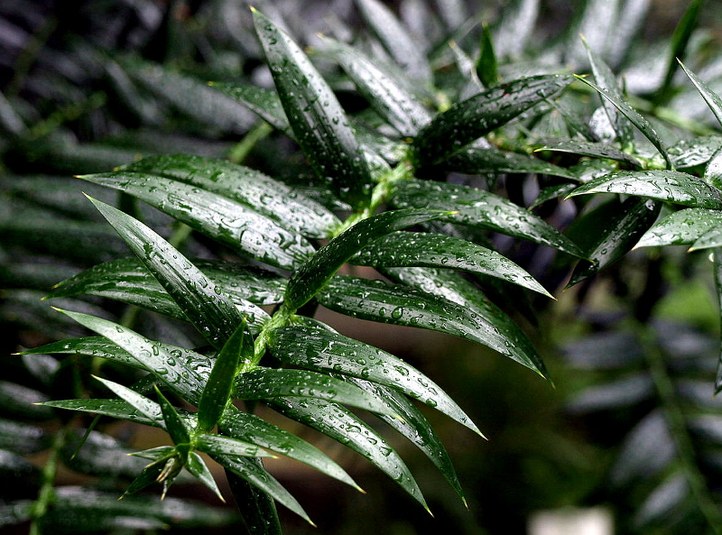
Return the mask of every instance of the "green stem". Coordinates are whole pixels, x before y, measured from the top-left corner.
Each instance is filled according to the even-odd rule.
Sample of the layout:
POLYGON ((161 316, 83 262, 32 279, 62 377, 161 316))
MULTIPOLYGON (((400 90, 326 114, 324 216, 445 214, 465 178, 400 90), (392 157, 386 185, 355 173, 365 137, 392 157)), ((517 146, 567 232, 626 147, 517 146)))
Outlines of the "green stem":
POLYGON ((59 452, 65 444, 67 432, 65 428, 61 428, 56 434, 52 443, 48 458, 43 468, 41 478, 41 486, 38 495, 38 497, 33 506, 32 517, 32 521, 30 529, 30 535, 41 535, 41 529, 37 521, 42 519, 46 513, 55 496, 54 489, 54 484, 57 472, 59 452))
POLYGON ((227 156, 230 161, 237 164, 242 163, 256 144, 271 133, 273 129, 268 123, 262 121, 245 135, 242 140, 231 148, 227 156))
POLYGON ((692 441, 687 429, 684 413, 678 403, 674 384, 667 370, 664 357, 655 340, 654 335, 649 328, 639 324, 636 329, 643 344, 645 354, 656 389, 662 404, 662 409, 672 437, 685 479, 686 479, 697 506, 709 525, 712 533, 722 534, 722 513, 710 495, 703 475, 697 465, 692 441))

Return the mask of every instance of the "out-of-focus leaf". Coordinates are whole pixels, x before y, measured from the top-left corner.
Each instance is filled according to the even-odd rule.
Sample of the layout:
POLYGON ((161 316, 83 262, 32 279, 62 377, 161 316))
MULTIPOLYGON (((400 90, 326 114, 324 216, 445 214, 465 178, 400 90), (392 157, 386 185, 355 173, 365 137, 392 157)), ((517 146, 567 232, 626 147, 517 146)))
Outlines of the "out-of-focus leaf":
POLYGON ((449 41, 449 47, 454 55, 456 66, 461 75, 466 81, 458 93, 458 100, 465 100, 483 91, 484 86, 478 76, 475 63, 455 41, 449 41))
POLYGON ((502 126, 530 108, 564 89, 571 81, 570 77, 562 75, 544 75, 524 78, 500 85, 454 105, 446 111, 437 115, 427 126, 420 131, 413 143, 417 163, 431 165, 441 162, 473 141, 502 126))
POLYGON ((433 79, 430 65, 423 52, 423 48, 419 46, 392 12, 383 4, 377 0, 357 0, 356 3, 364 19, 378 37, 391 57, 395 60, 410 77, 425 85, 429 85, 433 79))
POLYGON ((529 206, 529 210, 535 209, 547 202, 556 199, 563 199, 578 186, 576 184, 568 183, 549 187, 542 189, 537 197, 529 206))
POLYGON ((658 95, 665 97, 670 88, 680 60, 685 58, 686 50, 693 32, 697 24, 697 18, 700 10, 705 0, 690 0, 686 10, 676 26, 671 38, 667 69, 661 86, 658 90, 658 95))
POLYGON ((221 347, 225 341, 235 330, 241 320, 241 316, 229 298, 223 294, 203 273, 170 244, 145 225, 125 213, 99 201, 91 199, 93 203, 126 242, 129 247, 151 272, 179 306, 194 326, 214 346, 221 347))
POLYGON ((306 398, 285 398, 274 401, 273 407, 284 415, 307 425, 336 440, 365 457, 380 470, 388 475, 424 507, 429 510, 416 482, 401 458, 390 445, 367 424, 339 405, 322 399, 306 398))
POLYGON ((231 397, 236 372, 242 359, 249 359, 253 355, 242 354, 248 348, 247 327, 244 319, 218 353, 207 382, 200 399, 198 407, 198 431, 208 433, 217 424, 231 397))
POLYGON ((296 43, 284 32, 258 11, 253 10, 254 23, 283 106, 297 141, 319 176, 330 181, 342 199, 357 207, 367 199, 372 181, 371 172, 360 145, 348 123, 346 115, 331 89, 296 43))
POLYGON ((310 300, 344 263, 367 244, 373 240, 392 232, 438 218, 444 215, 443 211, 419 209, 401 209, 403 210, 387 211, 360 221, 342 233, 316 252, 314 256, 292 275, 286 290, 284 306, 293 311, 297 309, 310 300))
POLYGON ((285 184, 252 169, 222 160, 204 158, 190 155, 170 155, 147 158, 123 167, 124 171, 144 174, 165 176, 219 195, 242 204, 254 211, 273 219, 282 227, 299 232, 309 237, 320 238, 329 237, 330 233, 340 222, 332 212, 285 184))
POLYGON ((390 76, 385 73, 379 66, 356 49, 339 42, 331 41, 330 48, 334 57, 377 113, 402 135, 412 137, 426 124, 431 120, 431 114, 410 94, 390 76))
POLYGON ((568 197, 592 193, 616 193, 649 198, 681 205, 699 208, 722 209, 722 193, 701 179, 689 174, 674 171, 652 170, 644 171, 616 172, 594 179, 573 191, 568 197))
POLYGON ((654 411, 642 419, 626 437, 611 473, 612 481, 617 485, 623 485, 637 478, 648 478, 657 474, 673 460, 675 455, 674 443, 663 415, 659 411, 654 411))
POLYGON ((437 385, 423 374, 402 360, 388 353, 374 347, 341 335, 313 321, 300 318, 298 323, 274 331, 271 336, 270 349, 274 356, 283 362, 299 367, 322 371, 335 372, 356 377, 397 389, 439 411, 479 434, 479 430, 457 404, 437 385))
MULTIPOLYGON (((607 92, 620 102, 624 100, 623 96, 616 78, 609 67, 604 60, 600 57, 589 46, 585 39, 584 43, 595 80, 598 86, 607 92)), ((622 146, 629 149, 633 142, 633 135, 632 126, 627 118, 609 101, 602 97, 602 104, 622 146)))
POLYGON ((126 61, 123 66, 135 81, 162 99, 168 102, 185 114, 199 122, 222 131, 239 134, 244 133, 251 127, 254 121, 254 117, 245 106, 241 105, 233 99, 209 87, 204 81, 173 71, 166 67, 148 62, 126 61))
POLYGON ((498 173, 511 173, 518 174, 533 173, 568 178, 576 180, 577 176, 568 170, 561 167, 544 161, 525 154, 500 150, 492 148, 469 147, 456 153, 445 162, 445 167, 458 172, 469 174, 498 173))
POLYGON ((287 134, 293 134, 282 105, 277 93, 271 90, 255 86, 236 83, 222 82, 211 82, 209 85, 214 89, 219 91, 239 102, 241 102, 273 127, 287 134))
POLYGON ((140 458, 129 455, 132 450, 127 449, 118 441, 112 437, 93 430, 85 438, 79 433, 68 438, 65 446, 60 452, 65 465, 80 473, 91 475, 108 477, 113 476, 127 478, 134 478, 142 469, 148 463, 140 458))
POLYGON ((636 374, 613 382, 591 386, 574 396, 568 404, 568 409, 576 413, 586 413, 594 411, 616 409, 636 405, 649 397, 654 391, 654 385, 651 378, 648 374, 636 374))
POLYGON ((515 0, 503 9, 501 20, 493 32, 497 55, 501 58, 516 58, 523 52, 528 41, 532 35, 539 11, 539 0, 515 0))
POLYGON ((612 104, 651 142, 664 158, 669 169, 673 169, 673 163, 659 136, 650 123, 625 100, 620 98, 615 94, 603 88, 596 85, 581 77, 576 78, 594 89, 605 99, 612 104))
POLYGON ((51 419, 54 415, 48 408, 36 404, 41 403, 47 400, 47 395, 41 392, 19 384, 12 382, 0 380, 0 413, 6 416, 26 420, 42 421, 51 419))
POLYGON ((451 210, 455 212, 442 217, 446 221, 484 228, 550 246, 572 255, 582 257, 583 253, 578 246, 540 218, 504 198, 485 191, 469 187, 437 182, 415 180, 399 182, 394 185, 392 199, 395 206, 451 210))
POLYGON ((350 263, 375 267, 436 267, 461 270, 498 278, 542 294, 548 297, 553 297, 531 275, 516 264, 502 255, 492 250, 461 239, 440 234, 401 232, 392 233, 373 241, 350 259, 350 263))
POLYGON ((672 245, 690 245, 707 232, 722 226, 722 211, 702 208, 689 208, 674 212, 656 223, 644 234, 635 247, 663 246, 672 245))
MULTIPOLYGON (((722 322, 722 250, 718 248, 713 249, 714 278, 718 304, 720 312, 720 318, 722 322)), ((718 394, 722 389, 722 341, 720 347, 720 352, 718 360, 715 382, 715 393, 718 394)))
POLYGON ((718 150, 712 157, 706 165, 703 178, 707 182, 718 189, 722 189, 722 150, 718 150))
POLYGON ((481 82, 488 87, 494 87, 498 82, 499 78, 496 54, 493 43, 491 33, 488 27, 483 24, 479 58, 476 67, 477 74, 481 82))
POLYGON ((635 524, 642 525, 666 517, 689 496, 690 491, 686 477, 682 474, 675 474, 664 481, 651 493, 640 507, 634 518, 635 524))
POLYGON ((547 142, 539 151, 545 150, 561 152, 614 160, 624 163, 631 166, 636 169, 642 168, 640 162, 631 155, 621 151, 609 144, 591 142, 575 139, 571 140, 562 140, 551 142, 547 142))
POLYGON ((388 408, 378 402, 375 398, 365 394, 362 390, 327 375, 303 370, 264 368, 258 368, 242 374, 237 378, 234 392, 236 397, 246 400, 255 400, 272 401, 280 397, 292 397, 322 399, 328 401, 349 405, 382 414, 388 414, 388 408))
POLYGON ((0 418, 0 450, 5 450, 20 454, 30 454, 39 452, 50 446, 51 439, 52 437, 41 428, 36 426, 4 419, 0 418))
POLYGON ((576 284, 617 260, 631 249, 657 218, 661 205, 645 199, 630 198, 623 202, 615 200, 603 204, 575 221, 568 230, 568 235, 586 251, 589 262, 581 261, 575 269, 568 286, 576 284))
POLYGON ((246 528, 247 532, 260 535, 282 535, 282 530, 274 499, 266 493, 258 489, 234 472, 226 469, 225 473, 230 488, 234 496, 237 507, 242 517, 242 521, 246 528))
MULTIPOLYGON (((679 63, 684 71, 693 83, 721 125, 722 123, 722 98, 716 93, 710 89, 708 85, 703 82, 698 76, 691 71, 680 61, 679 63)), ((696 1, 695 4, 700 4, 701 2, 696 1)))
POLYGON ((123 191, 139 198, 173 217, 239 251, 269 264, 291 270, 298 262, 308 257, 313 250, 309 243, 299 235, 289 231, 265 216, 225 197, 166 177, 136 173, 114 172, 105 174, 85 175, 81 177, 85 180, 123 191))
POLYGON ((505 338, 495 331, 492 323, 474 311, 448 300, 407 287, 391 286, 383 282, 337 276, 317 295, 319 302, 330 309, 355 317, 386 323, 424 328, 458 336, 493 348, 510 358, 531 369, 546 378, 545 366, 536 355, 514 351, 514 340, 505 338))

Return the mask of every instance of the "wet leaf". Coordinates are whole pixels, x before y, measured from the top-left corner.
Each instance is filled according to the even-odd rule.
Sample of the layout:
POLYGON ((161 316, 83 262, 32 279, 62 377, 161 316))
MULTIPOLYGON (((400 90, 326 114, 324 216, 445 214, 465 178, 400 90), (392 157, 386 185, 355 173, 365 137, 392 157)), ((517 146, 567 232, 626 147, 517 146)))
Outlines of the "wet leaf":
POLYGON ((162 418, 158 409, 157 418, 151 418, 134 408, 130 403, 120 399, 72 399, 70 400, 58 400, 45 402, 44 404, 50 407, 81 412, 110 417, 116 419, 127 420, 136 423, 158 427, 163 427, 162 418))
POLYGON ((707 232, 722 226, 722 212, 703 208, 689 208, 674 212, 656 223, 644 234, 635 247, 663 246, 674 245, 690 245, 707 232))
MULTIPOLYGON (((146 418, 165 428, 168 424, 161 404, 155 402, 127 387, 115 382, 98 377, 94 377, 124 401, 146 418)), ((179 425, 185 431, 185 426, 179 423, 180 419, 176 412, 174 423, 179 425)))
POLYGON ((261 449, 258 445, 245 442, 237 439, 215 434, 201 434, 196 437, 194 443, 198 450, 202 451, 212 456, 217 455, 239 456, 250 457, 267 457, 271 455, 261 449))
POLYGON ((447 160, 444 165, 449 169, 467 174, 502 173, 525 174, 533 173, 568 178, 576 180, 577 176, 569 170, 525 154, 499 150, 494 148, 487 148, 469 147, 458 152, 447 160))
POLYGON ((478 429, 458 405, 435 383, 408 363, 388 353, 374 347, 341 335, 312 320, 300 318, 292 325, 274 331, 271 336, 270 349, 273 355, 286 364, 314 370, 340 373, 401 390, 408 395, 445 414, 475 432, 480 434, 478 429))
POLYGON ((253 14, 255 27, 265 53, 282 104, 296 139, 318 176, 327 180, 332 184, 341 198, 354 206, 359 206, 367 199, 372 181, 371 171, 359 143, 350 127, 344 111, 330 88, 303 52, 289 36, 258 11, 254 10, 253 14))
MULTIPOLYGON (((704 99, 708 106, 715 116, 720 124, 722 124, 722 98, 708 87, 698 76, 691 71, 680 61, 679 64, 695 86, 704 99)), ((694 2, 698 4, 701 2, 694 2)))
POLYGON ((217 424, 231 398, 235 376, 240 362, 250 358, 253 354, 244 354, 248 349, 249 335, 245 321, 242 321, 218 353, 207 382, 200 399, 198 407, 198 432, 207 433, 217 424))
POLYGON ((542 294, 548 297, 553 297, 531 275, 516 264, 502 255, 492 250, 461 239, 439 234, 405 232, 401 231, 389 234, 372 242, 349 260, 351 264, 378 267, 436 267, 461 270, 487 276, 495 277, 542 294))
POLYGON ((644 197, 686 206, 701 208, 722 209, 722 192, 711 186, 701 179, 689 174, 674 171, 646 170, 647 171, 615 172, 596 178, 573 191, 568 197, 592 193, 616 193, 644 197))
POLYGON ((427 510, 429 510, 415 480, 401 458, 390 445, 367 424, 340 405, 322 399, 306 398, 285 398, 274 401, 273 408, 286 416, 311 427, 332 438, 366 458, 380 470, 388 475, 427 510))
POLYGON ((545 150, 561 152, 614 160, 624 163, 638 169, 642 167, 640 162, 631 155, 621 151, 612 145, 604 143, 597 143, 575 139, 571 140, 561 140, 545 143, 544 146, 538 149, 540 151, 545 150))
POLYGON ((403 136, 413 137, 417 131, 431 120, 431 115, 415 97, 409 93, 376 63, 355 49, 340 42, 329 40, 330 49, 334 57, 377 113, 392 126, 403 136))
POLYGON ((483 24, 479 58, 476 67, 477 74, 480 80, 485 86, 490 87, 497 85, 499 78, 497 60, 491 33, 487 25, 483 24))
POLYGON ((195 452, 191 451, 188 458, 186 468, 191 474, 197 478, 217 496, 221 501, 225 501, 219 489, 211 472, 202 457, 195 452))
POLYGON ((314 256, 292 275, 286 290, 284 306, 293 311, 305 304, 319 291, 341 266, 368 243, 384 235, 395 231, 443 216, 443 211, 419 209, 403 209, 384 212, 360 221, 342 233, 316 252, 314 256))
POLYGON ((469 187, 437 182, 415 180, 396 183, 393 188, 392 202, 397 206, 446 210, 454 210, 454 213, 445 215, 442 219, 451 222, 492 230, 552 247, 575 256, 583 256, 581 250, 571 241, 547 223, 527 210, 516 205, 510 201, 489 192, 469 187))
POLYGON ((306 197, 300 192, 281 182, 252 169, 225 161, 189 155, 167 155, 147 158, 121 168, 127 172, 164 176, 221 196, 244 205, 246 209, 262 214, 275 221, 281 227, 315 238, 329 237, 331 232, 340 222, 334 214, 318 203, 306 197))
POLYGON ((274 266, 291 269, 300 261, 308 257, 313 250, 310 244, 300 236, 284 228, 265 216, 227 198, 169 178, 138 173, 115 172, 106 174, 84 175, 80 177, 85 180, 123 191, 137 197, 182 222, 241 252, 274 266))
POLYGON ((506 356, 533 370, 541 376, 546 377, 544 365, 535 355, 514 351, 514 339, 508 339, 497 330, 492 323, 472 309, 466 308, 452 301, 407 287, 393 286, 378 281, 336 276, 317 296, 320 303, 331 309, 344 314, 374 321, 429 329, 461 337, 491 347, 506 356))
POLYGON ((533 106, 556 94, 566 87, 571 81, 571 77, 560 75, 543 75, 516 80, 493 88, 454 105, 446 111, 437 115, 427 126, 420 131, 414 142, 415 157, 420 164, 433 165, 446 159, 473 141, 504 125, 533 106))
POLYGON ((674 164, 678 169, 685 168, 689 168, 708 163, 711 159, 722 146, 722 137, 718 136, 702 136, 689 140, 681 140, 667 150, 674 164))
POLYGON ((303 370, 263 368, 257 368, 239 376, 236 381, 235 396, 245 400, 261 400, 269 402, 280 397, 293 397, 323 399, 364 409, 377 413, 388 414, 388 408, 379 403, 375 398, 367 395, 361 390, 327 375, 303 370))
POLYGON ((582 261, 576 267, 568 286, 576 284, 619 259, 631 249, 657 218, 661 205, 648 200, 634 198, 630 198, 623 202, 614 200, 600 206, 579 218, 570 226, 568 233, 587 253, 588 262, 582 261))
POLYGON ((165 424, 165 426, 174 444, 179 445, 191 444, 191 430, 186 425, 171 402, 166 398, 157 386, 155 386, 155 391, 165 424))
POLYGON ((581 77, 576 78, 589 86, 590 86, 622 113, 656 148, 664 158, 669 169, 674 169, 673 163, 659 136, 650 123, 625 100, 620 98, 615 94, 608 91, 608 90, 598 86, 581 77))
POLYGON ((171 296, 191 322, 208 341, 216 347, 220 347, 233 332, 241 321, 241 316, 232 303, 202 272, 170 244, 145 225, 123 212, 97 200, 91 199, 93 203, 158 281, 171 296))
POLYGON ((233 82, 210 82, 210 87, 221 92, 246 106, 273 127, 287 134, 294 136, 278 95, 275 91, 255 86, 233 82))

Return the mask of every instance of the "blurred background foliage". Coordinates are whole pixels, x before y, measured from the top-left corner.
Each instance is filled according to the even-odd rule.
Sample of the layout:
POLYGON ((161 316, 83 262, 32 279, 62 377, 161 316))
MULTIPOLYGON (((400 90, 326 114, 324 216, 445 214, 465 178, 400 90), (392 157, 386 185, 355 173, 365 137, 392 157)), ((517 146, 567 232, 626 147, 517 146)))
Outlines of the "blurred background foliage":
MULTIPOLYGON (((516 243, 506 251, 553 291, 559 302, 542 306, 539 315, 522 318, 551 371, 555 388, 490 351, 444 336, 350 320, 321 311, 340 331, 382 347, 421 368, 459 402, 490 439, 487 443, 429 411, 427 415, 446 443, 470 503, 466 511, 427 460, 409 444, 394 442, 415 472, 436 518, 427 518, 393 484, 379 477, 362 459, 321 440, 321 447, 335 455, 368 493, 362 496, 296 464, 269 461, 269 467, 292 492, 303 497, 306 510, 320 524, 317 531, 282 511, 288 534, 323 533, 350 535, 372 532, 399 535, 418 533, 523 533, 529 516, 536 510, 604 505, 614 512, 619 534, 636 530, 647 517, 665 520, 645 533, 700 529, 698 514, 677 513, 667 516, 674 488, 650 501, 657 488, 645 460, 664 470, 670 439, 657 419, 667 403, 704 405, 706 413, 718 414, 722 402, 710 395, 718 355, 718 308, 705 253, 637 252, 589 282, 563 292, 560 277, 541 250, 516 243), (684 370, 674 400, 662 399, 649 376, 655 369, 650 353, 665 361, 668 370, 684 370)), ((84 0, 72 3, 32 0, 0 1, 0 265, 2 351, 6 354, 78 331, 39 300, 52 284, 124 249, 78 192, 71 175, 106 170, 148 154, 178 152, 229 158, 301 183, 308 177, 288 140, 259 124, 253 114, 234 107, 215 109, 204 100, 205 80, 239 81, 268 86, 272 81, 262 64, 245 1, 84 0), (52 208, 63 226, 41 215, 52 208)), ((287 1, 259 0, 254 5, 276 20, 283 20, 297 39, 312 45, 319 31, 347 40, 360 24, 351 0, 287 1)), ((617 56, 614 68, 627 74, 628 89, 641 94, 661 55, 659 44, 672 34, 688 2, 657 0, 649 2, 629 57, 617 56)), ((436 17, 427 28, 413 13, 424 2, 402 1, 391 4, 411 28, 443 43, 449 28, 466 28, 459 37, 473 55, 480 21, 493 26, 515 2, 433 1, 436 17)), ((528 46, 541 55, 538 43, 577 42, 595 2, 543 1, 528 46)), ((707 66, 705 77, 712 87, 722 88, 722 10, 716 0, 705 3, 694 43, 693 68, 707 66)), ((13 379, 33 387, 41 379, 15 358, 5 358, 1 382, 13 379)), ((709 125, 704 103, 681 93, 673 96, 692 120, 709 125)), ((148 318, 147 330, 181 345, 184 335, 148 318)), ((561 58, 576 73, 588 69, 575 44, 561 58)), ((173 233, 172 221, 149 209, 144 215, 167 237, 173 233)), ((339 81, 338 88, 343 105, 356 112, 364 107, 339 81)), ((203 258, 209 245, 195 235, 185 246, 203 258)), ((136 444, 155 440, 121 428, 120 435, 136 444)), ((215 504, 210 493, 189 486, 184 493, 215 504)), ((95 197, 115 202, 115 194, 83 184, 95 197)), ((722 433, 720 427, 699 419, 695 425, 708 433, 722 433)), ((697 464, 722 462, 720 449, 697 464)), ((72 472, 62 473, 64 483, 84 481, 72 472)), ((603 43, 609 27, 587 37, 603 43)), ((554 207, 562 224, 571 218, 562 207, 554 207)), ((719 491, 722 480, 710 480, 709 492, 719 491)), ((57 394, 68 386, 60 383, 50 389, 57 394)), ((92 300, 84 305, 103 315, 92 300)), ((42 453, 30 458, 42 467, 42 453)), ((62 378, 72 383, 72 369, 62 378)), ((26 468, 36 478, 37 468, 26 468)))

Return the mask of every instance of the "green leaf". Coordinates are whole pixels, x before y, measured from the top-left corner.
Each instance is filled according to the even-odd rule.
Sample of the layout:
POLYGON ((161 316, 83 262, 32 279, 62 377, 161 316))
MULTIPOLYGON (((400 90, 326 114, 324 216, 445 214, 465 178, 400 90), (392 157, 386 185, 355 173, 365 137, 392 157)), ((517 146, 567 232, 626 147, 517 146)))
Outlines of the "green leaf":
POLYGON ((670 42, 671 46, 668 61, 668 65, 663 82, 657 93, 660 97, 664 98, 670 89, 678 66, 684 58, 687 47, 694 30, 697 24, 697 18, 700 10, 705 0, 690 0, 686 10, 675 28, 670 42))
MULTIPOLYGON (((680 61, 678 60, 681 67, 700 93, 720 124, 722 124, 722 98, 714 92, 700 79, 691 71, 687 69, 685 65, 680 61)), ((699 4, 701 2, 695 2, 699 4)))
POLYGON ((106 379, 94 377, 124 401, 146 418, 165 428, 167 427, 168 423, 164 416, 165 414, 161 405, 139 394, 133 390, 122 385, 106 379))
POLYGON ((705 181, 719 190, 722 189, 722 149, 719 149, 712 157, 705 168, 704 175, 703 177, 705 181))
POLYGON ((403 208, 408 207, 425 208, 455 211, 445 215, 442 219, 454 223, 480 227, 552 247, 574 256, 583 256, 582 251, 571 241, 547 223, 527 210, 514 204, 508 200, 489 192, 470 187, 438 182, 413 180, 395 183, 392 192, 392 201, 395 205, 403 208))
POLYGON ((360 490, 351 477, 335 462, 317 448, 297 436, 269 423, 262 419, 229 406, 222 416, 219 427, 224 435, 257 445, 268 450, 275 452, 308 465, 322 473, 360 490))
POLYGON ((189 155, 165 155, 147 158, 121 168, 127 172, 164 176, 218 195, 244 205, 247 210, 256 212, 276 221, 279 226, 313 238, 324 238, 330 236, 332 230, 341 224, 337 217, 323 206, 283 183, 252 169, 222 160, 212 159, 189 155))
POLYGON ((224 467, 236 474, 258 489, 267 494, 312 525, 315 525, 311 520, 298 502, 275 478, 264 469, 259 460, 251 458, 223 455, 216 454, 213 458, 224 467))
POLYGON ((374 347, 341 335, 312 320, 299 317, 293 325, 275 330, 271 336, 269 347, 273 355, 284 363, 313 370, 335 372, 356 377, 398 389, 410 396, 441 412, 477 433, 481 434, 476 426, 456 403, 437 385, 422 373, 402 360, 388 353, 374 347))
POLYGON ((638 169, 642 167, 640 162, 631 155, 621 151, 612 145, 603 143, 590 142, 576 139, 570 140, 557 140, 545 143, 543 147, 536 150, 539 151, 553 151, 613 160, 621 162, 638 169))
POLYGON ((231 301, 195 266, 171 245, 148 227, 125 213, 97 200, 90 199, 97 208, 170 295, 183 311, 186 316, 205 338, 215 346, 220 347, 235 330, 242 318, 231 301))
POLYGON ((497 60, 491 33, 487 25, 483 25, 482 30, 479 59, 476 65, 476 71, 480 80, 485 86, 490 87, 497 85, 499 78, 497 60))
MULTIPOLYGON (((617 79, 607 64, 591 49, 586 41, 582 38, 584 43, 595 80, 598 87, 606 91, 618 101, 625 101, 619 86, 617 79)), ((611 125, 612 125, 623 148, 630 148, 633 143, 633 135, 632 126, 627 118, 609 101, 602 97, 602 103, 611 125)), ((635 160, 630 157, 633 162, 635 160)))
MULTIPOLYGON (((83 294, 91 294, 112 297, 129 287, 135 292, 151 294, 153 299, 168 300, 169 296, 140 260, 136 258, 123 258, 97 265, 57 284, 48 295, 49 298, 68 297, 83 294)), ((213 260, 193 259, 192 263, 198 267, 214 284, 222 289, 249 319, 253 319, 252 313, 254 308, 249 304, 262 305, 278 304, 282 301, 286 283, 286 279, 270 272, 251 266, 230 262, 213 260)))
POLYGON ((291 311, 295 311, 311 299, 327 282, 341 266, 368 243, 386 234, 440 217, 445 214, 441 211, 417 209, 404 209, 393 211, 387 211, 360 221, 332 240, 326 245, 316 252, 314 256, 292 275, 286 290, 284 306, 291 311))
POLYGON ((690 208, 676 211, 654 224, 640 239, 635 248, 655 246, 682 245, 691 244, 707 232, 722 226, 722 211, 699 208, 690 208))
POLYGON ((356 207, 360 206, 369 196, 372 179, 371 171, 358 141, 354 135, 344 111, 330 88, 303 52, 289 36, 258 11, 253 9, 254 23, 283 106, 297 141, 319 177, 329 180, 341 198, 356 207))
POLYGON ((543 377, 546 377, 545 367, 535 354, 521 353, 513 350, 514 343, 498 333, 493 324, 475 311, 443 298, 406 287, 391 286, 383 282, 336 276, 317 296, 320 303, 330 309, 355 317, 386 323, 424 328, 458 336, 491 347, 508 357, 531 369, 543 377))
POLYGON ((209 377, 200 399, 198 407, 198 432, 208 433, 217 424, 231 397, 235 376, 241 359, 249 359, 252 355, 242 354, 247 347, 248 343, 246 337, 250 336, 247 332, 247 327, 245 321, 242 322, 220 350, 217 356, 209 377))
POLYGON ((209 87, 205 81, 173 71, 167 67, 147 62, 134 60, 121 62, 123 66, 135 81, 191 118, 203 124, 222 131, 240 134, 249 130, 253 123, 254 117, 248 110, 233 99, 209 87))
POLYGON ((179 445, 191 444, 191 431, 188 429, 175 408, 163 394, 154 384, 156 393, 162 414, 163 419, 166 425, 165 426, 174 444, 179 445))
POLYGON ((416 159, 420 164, 432 165, 443 161, 473 141, 504 125, 528 109, 561 91, 571 82, 571 78, 563 75, 544 75, 519 79, 493 88, 454 105, 446 111, 437 115, 425 128, 420 131, 413 144, 416 159))
POLYGON ((450 458, 445 448, 429 422, 415 405, 395 389, 372 382, 355 378, 348 378, 349 381, 363 389, 371 391, 391 407, 393 411, 400 415, 401 419, 381 415, 380 418, 391 427, 413 443, 432 461, 466 505, 463 491, 450 458))
POLYGON ((431 115, 415 97, 409 93, 376 63, 357 50, 340 42, 332 40, 326 40, 334 57, 362 94, 378 114, 403 136, 413 137, 417 131, 431 120, 431 115))
POLYGON ((568 286, 576 284, 619 259, 631 249, 657 218, 661 205, 650 200, 629 198, 622 203, 615 199, 600 206, 579 218, 570 226, 568 233, 587 253, 588 262, 582 261, 575 269, 568 286))
POLYGON ((567 196, 570 197, 593 193, 616 193, 643 197, 692 207, 716 209, 722 209, 722 192, 711 186, 701 179, 689 174, 674 171, 660 170, 648 170, 644 171, 615 172, 597 178, 581 186, 567 196))
POLYGON ((226 502, 219 489, 211 472, 202 458, 195 452, 191 451, 186 466, 188 471, 197 478, 217 496, 221 501, 226 502))
POLYGON ((495 305, 472 283, 455 271, 427 268, 388 268, 383 270, 383 274, 393 280, 400 282, 417 290, 456 304, 474 313, 477 320, 483 325, 482 329, 485 340, 484 344, 520 363, 530 363, 544 370, 543 363, 530 340, 519 327, 500 309, 495 305))
POLYGON ((366 395, 362 390, 324 374, 301 370, 264 368, 259 368, 242 374, 237 378, 235 392, 236 397, 245 400, 262 400, 268 402, 280 397, 294 397, 322 399, 352 406, 387 415, 389 410, 373 397, 366 395))
POLYGON ((282 535, 282 530, 275 503, 272 497, 252 485, 247 481, 232 471, 226 469, 225 474, 230 488, 234 496, 236 506, 241 514, 243 523, 248 534, 269 535, 282 535))
POLYGON ((433 78, 430 65, 423 52, 422 47, 417 44, 398 19, 387 7, 377 0, 355 0, 363 18, 379 39, 387 51, 397 64, 401 66, 408 76, 426 86, 430 84, 433 78))
POLYGON ((311 245, 300 236, 284 228, 265 216, 238 203, 211 192, 165 177, 120 171, 106 174, 82 175, 82 179, 126 192, 142 200, 184 223, 243 253, 275 266, 290 269, 313 252, 311 245))
POLYGON ((668 168, 673 170, 674 166, 666 149, 665 149, 659 136, 650 123, 625 100, 620 98, 606 89, 600 87, 580 76, 576 76, 577 79, 595 90, 623 114, 654 146, 664 158, 668 168))
POLYGON ((120 419, 151 426, 158 427, 163 427, 162 416, 158 407, 157 418, 151 418, 134 408, 131 404, 126 401, 118 399, 71 399, 69 400, 59 400, 46 402, 43 404, 50 407, 87 413, 104 416, 108 416, 115 419, 120 419))
POLYGON ((197 404, 200 395, 205 385, 204 378, 210 373, 211 365, 209 358, 191 351, 149 340, 129 329, 110 321, 85 314, 63 310, 58 310, 87 328, 109 339, 135 358, 141 366, 155 375, 159 380, 167 385, 190 403, 197 404))
POLYGON ((250 457, 268 457, 272 455, 259 448, 258 445, 220 435, 210 434, 201 434, 196 437, 194 443, 197 449, 212 456, 217 455, 239 456, 250 457))
POLYGON ((718 227, 716 227, 711 229, 698 238, 691 246, 689 249, 690 252, 704 249, 720 247, 722 246, 722 230, 718 227))
POLYGON ((502 58, 516 58, 523 52, 529 39, 534 33, 534 27, 537 20, 539 9, 540 0, 513 0, 501 11, 502 19, 494 30, 494 41, 496 45, 497 55, 502 58))
POLYGON ((428 511, 428 507, 416 482, 403 461, 390 444, 364 422, 340 405, 322 399, 306 398, 284 398, 273 401, 273 408, 288 417, 305 424, 336 440, 366 458, 379 469, 395 481, 428 511))
POLYGON ((499 150, 492 147, 488 148, 468 147, 453 155, 444 164, 448 169, 467 174, 502 173, 524 174, 531 173, 562 177, 577 180, 576 175, 569 170, 525 154, 499 150))
MULTIPOLYGON (((714 248, 712 251, 713 265, 713 272, 718 305, 720 313, 720 320, 722 323, 722 249, 718 248, 714 248)), ((722 390, 722 342, 721 340, 720 345, 715 382, 715 394, 719 394, 722 390)), ((722 335, 719 336, 722 340, 722 335)))
POLYGON ((708 163, 711 159, 722 147, 722 137, 718 136, 702 136, 689 140, 681 140, 667 150, 674 164, 678 169, 685 168, 690 168, 708 163))
POLYGON ((243 84, 236 82, 209 82, 210 87, 232 98, 238 102, 242 103, 273 127, 293 137, 293 133, 278 95, 275 91, 251 85, 243 84))
POLYGON ((487 276, 495 277, 553 298, 530 274, 513 262, 502 255, 492 250, 461 239, 439 234, 405 232, 401 231, 389 234, 372 242, 350 259, 350 264, 378 267, 436 267, 461 270, 487 276))

